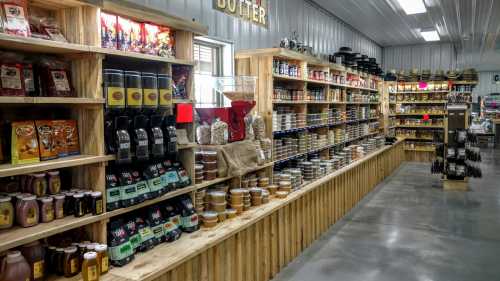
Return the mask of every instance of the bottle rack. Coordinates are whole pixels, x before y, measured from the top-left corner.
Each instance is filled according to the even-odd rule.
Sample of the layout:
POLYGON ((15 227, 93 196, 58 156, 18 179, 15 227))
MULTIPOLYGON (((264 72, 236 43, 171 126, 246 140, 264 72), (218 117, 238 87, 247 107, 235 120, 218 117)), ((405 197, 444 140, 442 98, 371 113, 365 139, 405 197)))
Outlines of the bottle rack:
MULTIPOLYGON (((105 196, 105 171, 107 162, 115 160, 115 155, 106 155, 104 147, 104 101, 102 87, 102 68, 109 60, 118 61, 124 65, 134 65, 160 69, 163 73, 170 74, 174 65, 193 67, 193 36, 207 34, 207 28, 191 21, 183 20, 173 16, 125 1, 115 0, 91 1, 78 0, 66 1, 43 1, 29 0, 30 7, 56 14, 62 31, 69 43, 65 43, 34 38, 27 38, 0 33, 0 47, 10 51, 37 54, 49 54, 71 60, 72 78, 77 97, 70 98, 48 97, 0 97, 0 115, 3 120, 28 120, 66 118, 78 120, 80 155, 24 165, 0 164, 0 178, 56 169, 71 169, 73 187, 101 191, 105 196), (100 15, 101 11, 122 15, 135 20, 168 26, 175 30, 175 39, 176 58, 171 58, 102 48, 100 34, 100 15)), ((0 231, 0 252, 79 227, 85 227, 92 240, 101 243, 107 243, 107 221, 111 218, 183 194, 191 194, 199 187, 193 185, 138 205, 109 212, 104 211, 101 215, 76 218, 71 216, 48 223, 44 223, 28 228, 15 227, 0 231)), ((193 180, 194 174, 194 144, 179 146, 179 157, 193 180)), ((174 100, 174 105, 180 103, 194 103, 193 88, 193 75, 192 71, 187 83, 188 100, 174 100)), ((194 124, 182 125, 188 132, 188 137, 194 142, 194 124)), ((105 276, 112 276, 113 269, 105 276)), ((65 278, 49 277, 53 280, 65 278)))

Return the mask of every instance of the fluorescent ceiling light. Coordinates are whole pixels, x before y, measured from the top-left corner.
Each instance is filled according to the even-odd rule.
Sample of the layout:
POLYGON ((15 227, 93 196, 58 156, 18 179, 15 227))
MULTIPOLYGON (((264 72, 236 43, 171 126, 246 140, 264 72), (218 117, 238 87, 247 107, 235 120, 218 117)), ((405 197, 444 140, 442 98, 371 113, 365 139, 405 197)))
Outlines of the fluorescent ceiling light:
POLYGON ((423 0, 397 0, 407 15, 417 14, 424 13, 426 12, 426 8, 424 4, 423 0))
POLYGON ((431 30, 433 31, 422 31, 420 32, 422 37, 423 37, 425 41, 439 41, 440 39, 438 32, 435 30, 431 30))

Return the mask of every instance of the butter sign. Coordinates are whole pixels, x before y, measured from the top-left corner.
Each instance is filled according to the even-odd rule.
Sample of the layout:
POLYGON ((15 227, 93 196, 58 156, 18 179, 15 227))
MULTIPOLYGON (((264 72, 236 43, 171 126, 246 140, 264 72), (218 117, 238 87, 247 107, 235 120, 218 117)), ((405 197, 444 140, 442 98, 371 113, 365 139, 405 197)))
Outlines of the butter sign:
POLYGON ((214 9, 218 10, 230 15, 243 19, 262 26, 268 27, 268 0, 254 0, 250 1, 240 0, 213 0, 214 9))

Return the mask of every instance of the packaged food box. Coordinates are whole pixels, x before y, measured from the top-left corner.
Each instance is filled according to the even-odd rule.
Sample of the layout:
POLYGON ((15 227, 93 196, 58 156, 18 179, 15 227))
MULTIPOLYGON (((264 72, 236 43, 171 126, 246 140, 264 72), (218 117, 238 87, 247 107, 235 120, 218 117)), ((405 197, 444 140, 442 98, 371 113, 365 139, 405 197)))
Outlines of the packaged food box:
POLYGON ((22 0, 16 1, 9 1, 9 3, 3 3, 1 4, 3 20, 3 32, 9 34, 26 37, 30 36, 30 30, 26 12, 27 12, 27 5, 26 1, 22 0))
POLYGON ((122 17, 118 16, 117 21, 118 21, 117 25, 118 31, 118 39, 117 43, 120 50, 124 51, 141 52, 143 44, 142 43, 142 29, 141 24, 132 20, 122 17))
POLYGON ((39 147, 38 143, 36 130, 35 125, 33 121, 22 121, 18 122, 13 122, 11 126, 12 128, 11 152, 12 156, 12 164, 20 164, 35 163, 40 161, 39 154, 39 147))
POLYGON ((148 23, 143 23, 142 26, 143 49, 143 53, 154 55, 158 55, 158 36, 160 29, 161 28, 157 25, 148 23))
POLYGON ((117 47, 117 16, 115 15, 109 14, 102 12, 100 16, 101 20, 101 46, 104 48, 116 49, 117 47))
POLYGON ((159 56, 168 57, 175 57, 175 53, 174 44, 174 42, 175 44, 173 31, 168 27, 162 26, 159 27, 158 38, 158 54, 159 56))

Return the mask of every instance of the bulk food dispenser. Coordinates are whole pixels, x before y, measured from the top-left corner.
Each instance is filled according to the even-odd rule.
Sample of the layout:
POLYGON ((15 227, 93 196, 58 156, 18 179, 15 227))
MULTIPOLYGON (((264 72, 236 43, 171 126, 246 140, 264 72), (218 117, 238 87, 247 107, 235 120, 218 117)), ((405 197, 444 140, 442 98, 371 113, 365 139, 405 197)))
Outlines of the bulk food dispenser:
POLYGON ((205 122, 211 124, 215 118, 219 118, 222 121, 228 123, 229 133, 229 142, 241 141, 245 139, 245 123, 244 118, 252 110, 255 105, 255 101, 254 98, 256 90, 256 77, 244 76, 239 76, 235 77, 216 77, 213 90, 216 92, 223 95, 231 101, 231 107, 215 108, 195 108, 198 114, 201 122, 205 122))

